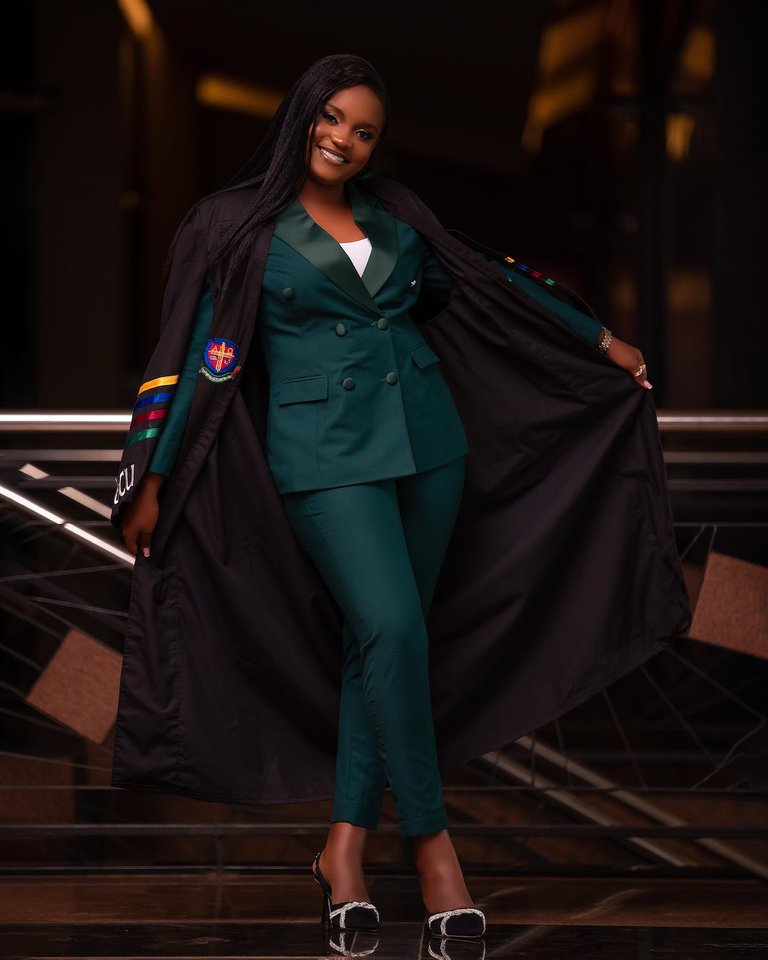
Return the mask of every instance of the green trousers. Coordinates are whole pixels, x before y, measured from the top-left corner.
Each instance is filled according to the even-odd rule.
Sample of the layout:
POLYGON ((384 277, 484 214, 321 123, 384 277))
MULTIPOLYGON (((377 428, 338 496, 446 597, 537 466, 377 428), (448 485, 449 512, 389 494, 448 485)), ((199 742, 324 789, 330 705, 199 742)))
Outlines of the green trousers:
POLYGON ((431 833, 448 827, 437 758, 429 685, 427 617, 441 565, 458 514, 464 483, 465 460, 463 456, 428 471, 398 478, 282 495, 289 522, 344 614, 343 660, 335 791, 331 820, 350 822, 373 830, 377 827, 385 788, 389 782, 402 837, 431 833))

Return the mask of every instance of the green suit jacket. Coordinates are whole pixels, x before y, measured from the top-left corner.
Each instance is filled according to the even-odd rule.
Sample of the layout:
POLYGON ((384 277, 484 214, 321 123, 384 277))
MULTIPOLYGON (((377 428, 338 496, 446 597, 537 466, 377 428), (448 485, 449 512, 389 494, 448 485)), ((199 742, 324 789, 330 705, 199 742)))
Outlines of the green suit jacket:
MULTIPOLYGON (((339 243, 313 221, 297 198, 277 215, 265 270, 257 324, 269 376, 269 406, 267 422, 267 457, 279 494, 384 479, 425 471, 467 453, 467 437, 440 367, 440 359, 424 340, 410 315, 423 289, 447 303, 452 284, 417 231, 392 215, 374 198, 350 183, 347 188, 355 220, 371 241, 372 253, 361 278, 339 243)), ((213 321, 213 306, 207 285, 200 299, 194 330, 172 404, 149 467, 152 471, 169 476, 181 442, 189 406, 213 321)), ((563 302, 504 263, 496 264, 510 279, 552 308, 577 335, 594 344, 602 324, 563 302)))

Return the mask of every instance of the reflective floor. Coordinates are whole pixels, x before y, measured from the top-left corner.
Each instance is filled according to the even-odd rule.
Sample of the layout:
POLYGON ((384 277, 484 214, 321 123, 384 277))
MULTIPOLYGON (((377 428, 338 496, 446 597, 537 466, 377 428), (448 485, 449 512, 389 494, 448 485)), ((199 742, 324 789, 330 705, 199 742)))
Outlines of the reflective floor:
POLYGON ((425 936, 420 900, 412 877, 373 878, 368 889, 380 908, 383 924, 378 934, 345 934, 325 938, 319 925, 320 893, 310 879, 302 877, 173 876, 156 877, 3 878, 0 882, 0 958, 64 957, 119 958, 140 957, 273 957, 366 956, 444 960, 477 960, 499 956, 615 960, 649 958, 748 960, 768 957, 768 885, 759 881, 541 879, 469 879, 477 903, 485 910, 489 928, 482 941, 441 940, 425 936))

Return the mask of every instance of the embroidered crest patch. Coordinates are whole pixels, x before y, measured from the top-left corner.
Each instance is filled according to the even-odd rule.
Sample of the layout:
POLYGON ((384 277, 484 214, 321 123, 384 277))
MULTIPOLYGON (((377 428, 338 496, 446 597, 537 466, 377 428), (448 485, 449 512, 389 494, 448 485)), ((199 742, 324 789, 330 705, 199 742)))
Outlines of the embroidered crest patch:
POLYGON ((220 382, 232 379, 239 372, 240 367, 236 366, 239 349, 237 344, 224 338, 212 338, 207 341, 203 355, 203 364, 199 370, 212 382, 220 382))

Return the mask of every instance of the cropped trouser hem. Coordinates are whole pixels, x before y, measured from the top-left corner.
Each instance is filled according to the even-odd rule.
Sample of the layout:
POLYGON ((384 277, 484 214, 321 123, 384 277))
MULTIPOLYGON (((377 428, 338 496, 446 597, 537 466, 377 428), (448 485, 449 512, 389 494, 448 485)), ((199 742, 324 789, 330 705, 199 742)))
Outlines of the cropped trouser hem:
POLYGON ((448 828, 449 822, 445 808, 442 807, 432 812, 416 817, 399 821, 399 827, 401 836, 406 837, 410 837, 437 832, 448 828))
MULTIPOLYGON (((402 837, 410 837, 437 832, 448 828, 449 822, 444 806, 436 810, 420 816, 398 821, 399 830, 402 837)), ((332 814, 330 818, 331 822, 347 822, 374 831, 378 826, 379 816, 374 810, 352 802, 334 802, 332 814)))
POLYGON ((381 802, 376 806, 359 801, 346 800, 335 795, 330 820, 332 822, 341 821, 346 822, 372 830, 377 829, 380 813, 381 802))

